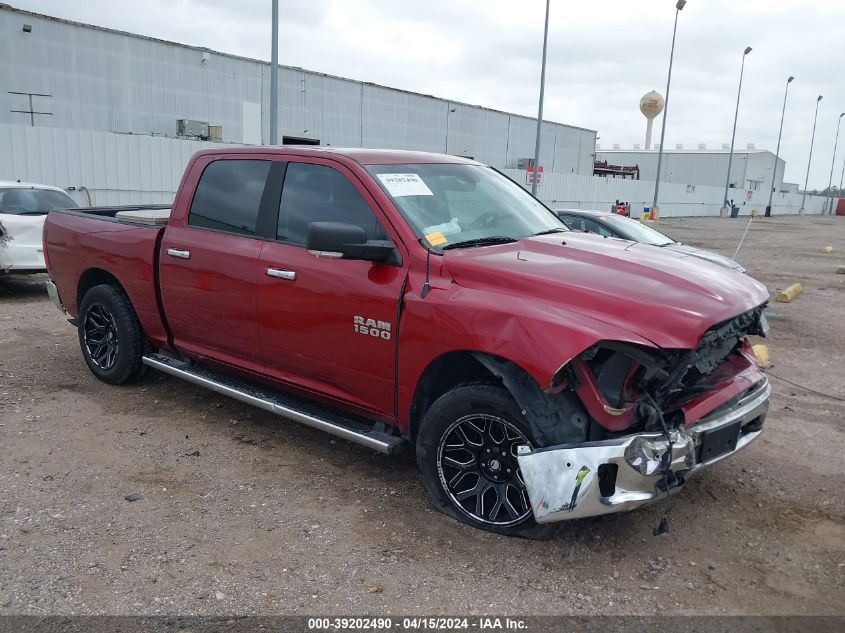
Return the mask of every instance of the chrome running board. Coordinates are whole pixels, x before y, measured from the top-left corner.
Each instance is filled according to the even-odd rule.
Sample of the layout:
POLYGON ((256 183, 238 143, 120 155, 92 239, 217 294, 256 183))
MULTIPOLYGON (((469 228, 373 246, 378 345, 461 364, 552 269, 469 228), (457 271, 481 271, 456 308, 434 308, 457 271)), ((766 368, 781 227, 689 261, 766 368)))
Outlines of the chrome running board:
POLYGON ((255 385, 235 377, 165 355, 153 353, 143 357, 144 364, 156 369, 278 415, 326 432, 385 454, 394 454, 401 451, 404 443, 401 437, 392 435, 376 430, 364 421, 333 411, 327 408, 293 396, 255 385))

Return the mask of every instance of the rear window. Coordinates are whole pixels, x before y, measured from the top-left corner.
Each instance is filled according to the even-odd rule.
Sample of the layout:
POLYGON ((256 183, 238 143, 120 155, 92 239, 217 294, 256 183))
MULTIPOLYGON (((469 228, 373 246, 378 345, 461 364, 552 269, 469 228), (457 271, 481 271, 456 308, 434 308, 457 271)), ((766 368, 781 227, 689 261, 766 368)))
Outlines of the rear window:
POLYGON ((0 188, 0 213, 14 215, 41 214, 58 209, 75 209, 79 206, 64 192, 55 190, 17 187, 0 188))
POLYGON ((271 165, 271 161, 253 160, 219 160, 208 165, 202 175, 193 199, 188 220, 189 225, 213 230, 246 235, 254 235, 262 197, 271 165))

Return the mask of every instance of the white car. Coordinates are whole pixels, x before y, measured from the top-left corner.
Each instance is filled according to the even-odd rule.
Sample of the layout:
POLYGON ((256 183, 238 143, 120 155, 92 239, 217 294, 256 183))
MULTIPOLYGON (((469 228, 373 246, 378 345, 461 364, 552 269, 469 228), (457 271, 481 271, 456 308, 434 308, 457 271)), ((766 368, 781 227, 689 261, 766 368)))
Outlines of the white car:
POLYGON ((46 271, 43 253, 42 234, 45 217, 50 210, 59 209, 79 208, 68 194, 60 188, 39 184, 0 180, 0 273, 37 273, 46 271))

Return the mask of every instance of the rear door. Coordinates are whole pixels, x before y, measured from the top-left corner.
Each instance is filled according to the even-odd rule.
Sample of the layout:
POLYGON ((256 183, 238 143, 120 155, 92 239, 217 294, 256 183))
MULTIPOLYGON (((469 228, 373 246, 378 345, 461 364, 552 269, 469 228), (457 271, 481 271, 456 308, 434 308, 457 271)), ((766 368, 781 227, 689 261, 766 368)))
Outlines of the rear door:
POLYGON ((315 159, 289 159, 285 175, 275 239, 264 244, 258 278, 258 308, 261 340, 266 370, 270 376, 331 397, 385 419, 391 418, 393 413, 397 312, 407 264, 400 266, 342 259, 316 258, 304 248, 309 223, 319 221, 347 222, 365 228, 369 239, 390 239, 399 244, 397 238, 386 230, 388 226, 375 202, 356 175, 337 162, 315 159))
POLYGON ((260 372, 262 363, 257 324, 257 287, 258 263, 263 240, 261 210, 274 214, 278 198, 278 188, 273 192, 271 173, 281 173, 281 164, 266 160, 221 157, 206 166, 199 180, 184 226, 169 226, 165 232, 160 255, 160 283, 164 310, 177 348, 187 354, 200 356, 260 372))

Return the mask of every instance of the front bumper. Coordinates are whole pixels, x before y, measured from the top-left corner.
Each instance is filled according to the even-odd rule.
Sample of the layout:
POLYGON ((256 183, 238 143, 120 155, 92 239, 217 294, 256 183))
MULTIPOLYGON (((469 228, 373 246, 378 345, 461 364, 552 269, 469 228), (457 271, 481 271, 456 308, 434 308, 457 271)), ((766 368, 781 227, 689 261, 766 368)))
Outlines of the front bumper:
POLYGON ((665 436, 659 433, 646 433, 610 440, 542 448, 531 451, 527 446, 519 447, 517 458, 527 489, 535 520, 540 524, 627 511, 648 503, 683 486, 685 477, 743 449, 762 433, 762 425, 769 407, 771 388, 765 379, 727 411, 719 411, 691 426, 672 430, 671 469, 680 477, 667 488, 665 484, 663 460, 669 444, 665 436), (727 442, 731 450, 713 452, 711 457, 704 453, 712 449, 714 440, 727 442), (735 429, 735 423, 739 423, 738 435, 724 439, 719 430, 735 429), (704 437, 711 438, 705 448, 704 437))

